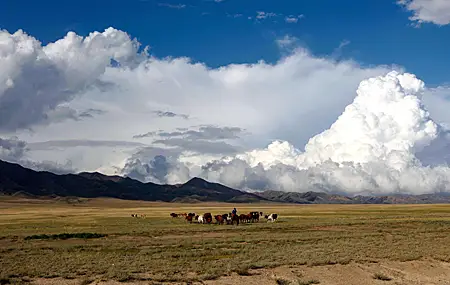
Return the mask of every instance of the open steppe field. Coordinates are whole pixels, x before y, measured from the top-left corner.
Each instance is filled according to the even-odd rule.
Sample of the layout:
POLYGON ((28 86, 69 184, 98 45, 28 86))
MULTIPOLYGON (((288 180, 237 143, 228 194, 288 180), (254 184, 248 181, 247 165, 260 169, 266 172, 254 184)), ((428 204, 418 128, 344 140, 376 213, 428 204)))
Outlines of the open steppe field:
POLYGON ((0 284, 177 284, 325 284, 329 285, 374 284, 450 284, 450 227, 450 205, 298 205, 276 204, 177 204, 98 199, 75 202, 0 197, 0 284), (279 214, 278 222, 268 223, 263 219, 258 223, 240 224, 240 226, 191 224, 180 218, 170 218, 170 212, 188 212, 220 214, 229 212, 236 206, 239 213, 254 211, 279 214), (53 238, 51 234, 80 233, 84 234, 53 238), (131 218, 135 214, 146 214, 145 218, 131 218))

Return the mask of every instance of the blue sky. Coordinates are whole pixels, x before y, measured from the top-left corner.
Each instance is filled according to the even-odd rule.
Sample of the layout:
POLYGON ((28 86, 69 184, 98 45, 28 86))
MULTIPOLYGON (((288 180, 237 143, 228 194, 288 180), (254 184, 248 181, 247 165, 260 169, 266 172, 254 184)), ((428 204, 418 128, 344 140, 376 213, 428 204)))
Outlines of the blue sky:
POLYGON ((340 49, 340 56, 344 58, 352 58, 364 65, 397 64, 406 67, 407 71, 417 74, 430 86, 447 82, 450 74, 450 66, 447 54, 450 46, 450 27, 431 24, 425 24, 418 28, 413 27, 409 18, 412 13, 390 0, 371 1, 335 0, 301 1, 287 0, 225 0, 218 2, 211 0, 91 0, 65 1, 45 0, 39 1, 3 0, 3 8, 0 12, 0 28, 13 32, 21 28, 44 43, 60 39, 69 29, 83 36, 94 30, 101 31, 110 26, 123 30, 135 37, 144 45, 150 45, 152 54, 159 57, 172 56, 186 56, 214 67, 231 63, 255 62, 262 59, 272 63, 280 58, 281 54, 275 40, 287 35, 298 38, 298 42, 316 55, 332 55, 343 41, 349 43, 340 49), (255 17, 258 11, 277 14, 256 22, 255 17), (296 23, 287 23, 284 17, 303 15, 296 23))

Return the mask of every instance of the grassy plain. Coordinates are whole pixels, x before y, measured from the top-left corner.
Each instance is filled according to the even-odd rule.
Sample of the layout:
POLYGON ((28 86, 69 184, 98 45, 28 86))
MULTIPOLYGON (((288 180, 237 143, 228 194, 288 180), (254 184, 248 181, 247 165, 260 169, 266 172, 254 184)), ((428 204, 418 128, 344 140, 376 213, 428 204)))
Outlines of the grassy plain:
POLYGON ((247 276, 257 268, 273 268, 285 266, 317 266, 354 263, 365 264, 383 261, 408 261, 428 259, 450 262, 450 205, 318 205, 240 204, 236 205, 215 203, 201 204, 177 204, 95 199, 81 203, 69 204, 63 201, 41 201, 0 197, 0 283, 42 279, 63 278, 67 280, 78 280, 76 284, 89 284, 92 280, 144 281, 148 284, 160 282, 196 282, 216 279, 221 276, 232 275, 247 276), (183 220, 169 217, 170 212, 228 213, 235 205, 240 213, 251 211, 275 212, 279 214, 279 221, 275 223, 262 222, 237 226, 189 224, 183 220), (29 238, 34 235, 55 235, 64 233, 92 233, 94 238, 29 238), (146 214, 146 218, 132 218, 131 213, 146 214))

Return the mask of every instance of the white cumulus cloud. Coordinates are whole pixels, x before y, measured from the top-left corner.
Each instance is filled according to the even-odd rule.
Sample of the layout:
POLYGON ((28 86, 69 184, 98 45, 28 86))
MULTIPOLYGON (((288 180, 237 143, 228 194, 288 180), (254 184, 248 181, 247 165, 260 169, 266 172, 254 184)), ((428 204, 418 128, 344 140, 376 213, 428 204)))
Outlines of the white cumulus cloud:
POLYGON ((110 64, 112 59, 120 63, 129 63, 138 57, 138 43, 130 39, 126 33, 110 28, 101 33, 94 32, 84 39, 71 31, 62 39, 43 47, 39 41, 20 30, 12 34, 5 31, 0 31, 0 130, 14 130, 26 127, 47 120, 47 112, 55 109, 58 104, 70 100, 78 94, 91 87, 110 64))
POLYGON ((433 23, 437 25, 445 25, 450 24, 450 1, 446 0, 400 0, 396 2, 414 14, 409 19, 419 24, 422 23, 433 23))

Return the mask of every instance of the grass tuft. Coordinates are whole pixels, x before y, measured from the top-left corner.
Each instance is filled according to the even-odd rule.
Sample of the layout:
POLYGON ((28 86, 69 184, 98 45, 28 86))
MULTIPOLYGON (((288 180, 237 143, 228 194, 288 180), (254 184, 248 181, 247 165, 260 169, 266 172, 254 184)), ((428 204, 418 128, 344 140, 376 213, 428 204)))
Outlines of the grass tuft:
POLYGON ((373 275, 373 279, 375 279, 385 281, 391 281, 392 279, 392 278, 385 275, 381 273, 376 273, 373 275))
POLYGON ((250 270, 246 269, 239 269, 235 272, 239 275, 242 276, 252 276, 253 274, 248 271, 250 270))
POLYGON ((93 281, 93 280, 86 278, 84 279, 82 279, 79 283, 79 285, 88 285, 92 283, 93 281))
POLYGON ((285 279, 279 278, 277 279, 276 280, 276 284, 281 285, 290 285, 291 283, 290 281, 285 279))

